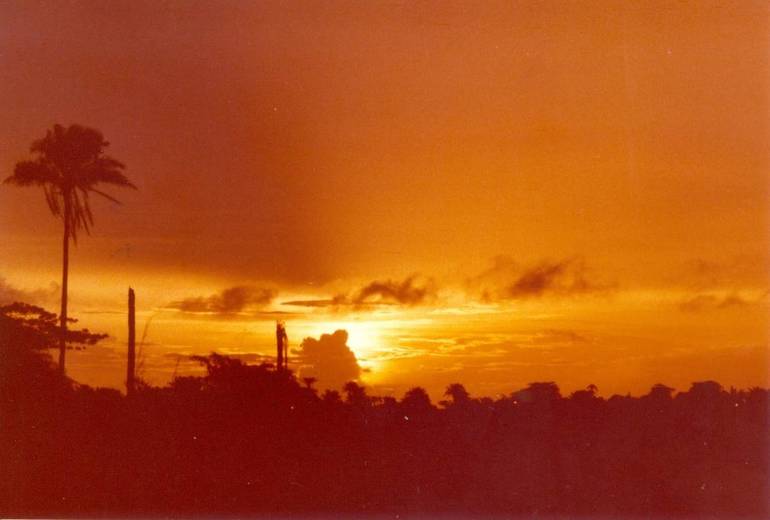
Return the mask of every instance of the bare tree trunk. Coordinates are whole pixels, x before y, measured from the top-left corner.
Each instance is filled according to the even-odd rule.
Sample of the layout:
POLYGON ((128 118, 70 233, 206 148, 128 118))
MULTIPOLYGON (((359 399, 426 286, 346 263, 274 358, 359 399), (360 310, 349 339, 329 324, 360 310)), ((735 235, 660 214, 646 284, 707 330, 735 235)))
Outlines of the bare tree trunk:
POLYGON ((277 352, 276 361, 276 371, 283 371, 283 351, 284 353, 283 344, 283 337, 284 331, 282 322, 276 322, 276 354, 277 352))
POLYGON ((64 227, 63 250, 62 284, 61 303, 60 326, 59 361, 59 371, 62 376, 66 375, 65 366, 67 323, 68 287, 69 242, 70 236, 70 203, 68 198, 65 193, 64 200, 64 227))
POLYGON ((129 287, 128 294, 128 351, 127 374, 126 382, 127 396, 133 395, 135 388, 135 295, 133 289, 129 287))

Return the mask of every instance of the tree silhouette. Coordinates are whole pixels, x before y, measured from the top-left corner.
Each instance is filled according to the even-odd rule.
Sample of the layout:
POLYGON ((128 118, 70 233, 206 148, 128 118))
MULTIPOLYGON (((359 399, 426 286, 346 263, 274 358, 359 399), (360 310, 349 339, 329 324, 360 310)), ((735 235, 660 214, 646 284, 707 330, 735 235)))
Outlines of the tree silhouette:
POLYGON ((39 186, 43 188, 49 209, 54 216, 62 219, 64 226, 62 284, 59 344, 59 371, 64 376, 67 335, 67 309, 69 246, 70 239, 76 244, 78 230, 82 229, 89 233, 94 221, 89 201, 90 194, 94 193, 116 203, 120 203, 114 198, 96 187, 101 184, 106 184, 137 189, 123 173, 124 164, 104 154, 104 150, 109 144, 98 130, 78 125, 72 125, 66 128, 57 124, 47 132, 45 137, 32 143, 30 150, 35 158, 17 163, 13 174, 5 179, 5 183, 20 186, 39 186))
MULTIPOLYGON (((685 518, 718 517, 769 518, 770 452, 766 438, 770 427, 770 392, 759 388, 725 391, 716 381, 697 382, 685 393, 657 384, 647 396, 602 398, 592 384, 564 398, 555 382, 535 382, 509 396, 471 398, 459 382, 446 388, 450 402, 437 409, 423 388, 414 386, 400 399, 370 395, 359 382, 348 382, 342 392, 327 390, 320 397, 291 371, 213 353, 192 358, 205 367, 205 375, 177 377, 167 387, 141 387, 130 400, 116 390, 90 387, 61 377, 45 350, 58 343, 57 315, 36 307, 18 303, 0 307, 0 426, 0 517, 267 516, 421 516, 448 515, 479 517, 512 516, 685 518)), ((70 342, 93 344, 102 336, 69 327, 70 342)))
POLYGON ((343 386, 343 390, 346 396, 346 402, 356 406, 365 406, 369 401, 365 388, 354 381, 349 381, 343 386))
MULTIPOLYGON (((55 314, 37 306, 19 302, 0 306, 0 409, 5 409, 8 403, 13 402, 18 405, 21 399, 27 399, 46 393, 53 395, 71 383, 57 376, 46 350, 58 347, 60 331, 55 314)), ((76 330, 67 329, 67 343, 86 346, 93 345, 107 337, 107 334, 93 333, 87 329, 76 330)), ((70 324, 77 323, 77 319, 67 318, 70 324)))
POLYGON ((457 405, 463 404, 467 403, 470 399, 470 395, 463 385, 459 383, 454 383, 449 385, 444 393, 444 395, 452 399, 452 404, 457 405))
POLYGON ((666 402, 670 402, 672 399, 672 395, 675 389, 662 384, 655 384, 647 395, 646 398, 655 402, 659 403, 666 402))
POLYGON ((416 414, 422 414, 426 413, 432 409, 430 398, 425 389, 421 387, 413 387, 407 391, 401 401, 401 404, 405 412, 416 414))

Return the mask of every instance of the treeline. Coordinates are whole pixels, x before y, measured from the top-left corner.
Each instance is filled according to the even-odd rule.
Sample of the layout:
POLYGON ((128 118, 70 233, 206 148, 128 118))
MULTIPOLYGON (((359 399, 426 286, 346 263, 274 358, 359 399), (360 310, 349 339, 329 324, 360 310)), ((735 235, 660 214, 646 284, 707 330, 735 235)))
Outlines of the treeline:
MULTIPOLYGON (((292 373, 213 354, 197 359, 207 368, 205 377, 178 377, 167 387, 141 386, 131 399, 112 389, 92 388, 61 379, 47 352, 56 316, 40 314, 41 308, 20 305, 0 307, 0 516, 64 516, 209 515, 346 513, 355 514, 460 513, 470 515, 768 516, 769 511, 768 390, 726 390, 714 382, 699 382, 683 393, 658 384, 642 397, 599 397, 593 386, 564 397, 553 382, 533 383, 500 399, 472 398, 460 384, 450 385, 443 401, 433 404, 424 389, 414 388, 400 399, 370 396, 362 386, 350 382, 340 391, 316 392, 312 380, 299 382, 292 373)), ((86 343, 92 335, 87 331, 78 331, 86 343)))

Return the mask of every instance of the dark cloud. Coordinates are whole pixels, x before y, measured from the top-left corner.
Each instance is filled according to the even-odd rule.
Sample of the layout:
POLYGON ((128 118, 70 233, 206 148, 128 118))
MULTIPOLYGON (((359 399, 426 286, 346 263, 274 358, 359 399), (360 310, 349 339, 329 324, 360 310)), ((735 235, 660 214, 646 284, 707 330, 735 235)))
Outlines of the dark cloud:
POLYGON ((58 302, 60 289, 59 285, 52 282, 48 289, 44 289, 26 290, 15 287, 7 282, 5 278, 0 277, 0 305, 9 304, 15 302, 22 302, 40 305, 49 305, 53 303, 58 302))
POLYGON ((388 280, 380 281, 374 281, 348 294, 339 294, 329 299, 305 300, 299 300, 284 302, 283 305, 292 305, 310 307, 337 307, 350 306, 359 308, 383 305, 391 305, 414 306, 428 302, 436 297, 436 289, 434 281, 417 275, 412 275, 401 281, 388 280))
POLYGON ((326 307, 331 306, 335 304, 333 299, 319 299, 315 300, 296 300, 281 302, 281 305, 297 306, 306 307, 326 307))
POLYGON ((329 388, 340 388, 346 382, 360 378, 361 369, 354 354, 347 344, 348 334, 345 330, 338 330, 331 334, 324 334, 318 339, 310 337, 304 339, 298 349, 292 349, 295 360, 300 366, 299 373, 301 377, 316 377, 320 387, 329 388))
POLYGON ((210 313, 224 316, 236 314, 249 310, 258 309, 269 304, 275 298, 275 291, 270 289, 251 286, 236 286, 224 290, 217 294, 206 297, 189 298, 171 303, 169 307, 183 312, 196 313, 210 313))
POLYGON ((559 261, 543 261, 536 265, 524 268, 519 267, 510 257, 501 256, 494 259, 493 266, 479 275, 468 280, 467 284, 471 290, 479 290, 483 301, 516 300, 534 298, 550 295, 555 296, 571 296, 605 291, 612 286, 592 280, 584 261, 578 257, 559 261))
POLYGON ((761 299, 747 299, 736 293, 732 293, 724 296, 719 296, 711 294, 698 294, 679 303, 679 309, 683 312, 694 313, 735 308, 744 308, 759 303, 761 299))
POLYGON ((421 280, 417 275, 413 275, 400 282, 389 280, 372 282, 357 291, 350 301, 355 305, 382 304, 397 304, 409 306, 421 304, 435 295, 435 288, 432 280, 421 280))
POLYGON ((296 300, 284 302, 280 303, 283 305, 287 305, 307 307, 329 307, 340 306, 348 304, 348 298, 344 295, 338 295, 334 297, 326 299, 296 300))
POLYGON ((507 292, 512 298, 534 296, 539 296, 548 290, 552 289, 557 285, 558 281, 562 279, 567 267, 567 263, 550 263, 544 262, 521 275, 514 283, 507 288, 507 292))
POLYGON ((583 261, 579 259, 569 259, 558 262, 544 261, 521 274, 517 280, 506 289, 506 294, 511 298, 515 299, 519 298, 538 297, 548 293, 566 295, 583 294, 597 291, 607 288, 587 279, 587 270, 583 261))

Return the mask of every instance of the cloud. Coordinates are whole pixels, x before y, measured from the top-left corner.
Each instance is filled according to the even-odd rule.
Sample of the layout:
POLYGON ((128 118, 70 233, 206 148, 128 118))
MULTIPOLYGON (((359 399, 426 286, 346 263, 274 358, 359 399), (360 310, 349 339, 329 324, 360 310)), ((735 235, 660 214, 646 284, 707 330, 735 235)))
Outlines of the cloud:
POLYGON ((766 300, 770 292, 767 288, 769 282, 766 259, 758 256, 742 255, 725 260, 717 261, 698 258, 685 262, 682 268, 674 273, 671 280, 672 284, 682 287, 690 293, 679 302, 678 308, 683 312, 694 313, 751 307, 760 304, 766 300))
POLYGON ((546 329, 538 334, 532 339, 532 343, 538 345, 567 344, 579 344, 588 343, 589 339, 582 335, 572 330, 552 329, 546 329))
POLYGON ((0 305, 4 305, 16 302, 22 302, 41 305, 50 304, 58 301, 58 297, 60 289, 59 285, 53 282, 50 285, 48 289, 44 289, 26 290, 15 287, 8 283, 5 278, 0 277, 0 305))
POLYGON ((282 305, 292 305, 310 307, 337 307, 350 306, 358 308, 388 305, 415 306, 428 302, 436 297, 436 287, 433 280, 417 275, 412 275, 401 281, 387 280, 370 282, 364 286, 354 290, 347 294, 342 293, 328 299, 304 300, 298 300, 283 302, 282 305))
POLYGON ((492 265, 487 269, 469 280, 469 284, 475 284, 483 282, 500 281, 512 278, 521 268, 510 256, 504 255, 498 255, 492 259, 492 265))
POLYGON ((736 293, 733 293, 721 296, 710 294, 701 293, 680 302, 679 309, 683 312, 694 313, 735 308, 744 308, 758 303, 763 299, 750 300, 736 293))
POLYGON ((418 275, 413 275, 400 282, 389 280, 372 282, 357 291, 351 300, 354 305, 381 304, 397 304, 409 306, 421 304, 435 295, 435 287, 431 280, 418 279, 418 275))
MULTIPOLYGON (((567 263, 552 263, 544 262, 522 274, 515 282, 506 289, 507 293, 514 298, 520 297, 539 296, 549 290, 554 289, 563 277, 567 267, 567 263)), ((582 286, 582 277, 580 283, 582 286)))
POLYGON ((334 305, 333 299, 318 299, 316 300, 290 300, 292 301, 281 302, 281 305, 299 306, 306 307, 326 307, 334 305))
POLYGON ((612 285, 597 282, 591 279, 584 261, 578 257, 556 261, 545 260, 533 266, 521 268, 509 257, 499 256, 494 259, 493 266, 476 277, 469 279, 467 284, 471 290, 479 290, 483 301, 518 300, 537 298, 545 296, 572 296, 607 291, 612 285))
POLYGON ((292 352, 296 362, 300 364, 299 375, 303 377, 314 377, 318 379, 319 387, 330 388, 340 388, 346 382, 360 378, 361 369, 355 356, 347 344, 348 334, 346 330, 338 330, 331 334, 324 334, 318 339, 310 337, 304 339, 297 350, 293 348, 292 352))
POLYGON ((670 278, 670 282, 677 285, 682 285, 697 290, 705 291, 710 289, 738 287, 766 287, 770 281, 767 268, 767 257, 755 255, 740 255, 726 260, 717 261, 700 258, 691 259, 683 264, 681 268, 675 271, 670 278))
POLYGON ((236 314, 250 309, 261 308, 269 304, 275 298, 275 291, 270 289, 251 286, 235 286, 224 290, 217 294, 206 297, 200 297, 188 298, 168 304, 170 308, 190 313, 209 313, 224 316, 236 314))
POLYGON ((505 289, 507 296, 514 299, 542 296, 546 294, 572 295, 589 293, 605 289, 607 288, 587 279, 587 270, 583 261, 579 259, 569 259, 558 262, 544 261, 522 273, 517 280, 505 289))
POLYGON ((324 299, 296 300, 282 302, 281 305, 287 305, 307 307, 330 307, 346 305, 348 304, 348 298, 344 295, 338 295, 332 298, 324 299))

